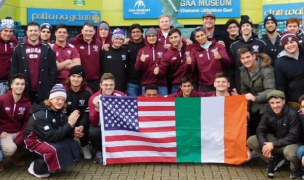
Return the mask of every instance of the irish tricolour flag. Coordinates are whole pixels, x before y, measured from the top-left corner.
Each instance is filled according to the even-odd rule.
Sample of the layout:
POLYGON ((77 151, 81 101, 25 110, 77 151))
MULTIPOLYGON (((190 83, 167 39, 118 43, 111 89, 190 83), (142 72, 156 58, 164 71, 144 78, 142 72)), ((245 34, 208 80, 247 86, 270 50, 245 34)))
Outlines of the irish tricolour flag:
POLYGON ((157 98, 133 97, 101 97, 101 103, 100 116, 102 132, 103 150, 103 154, 104 164, 125 163, 150 162, 177 162, 215 163, 240 164, 247 160, 246 149, 247 121, 246 117, 247 107, 247 102, 244 96, 228 96, 226 97, 181 98, 165 98, 161 97, 157 98))

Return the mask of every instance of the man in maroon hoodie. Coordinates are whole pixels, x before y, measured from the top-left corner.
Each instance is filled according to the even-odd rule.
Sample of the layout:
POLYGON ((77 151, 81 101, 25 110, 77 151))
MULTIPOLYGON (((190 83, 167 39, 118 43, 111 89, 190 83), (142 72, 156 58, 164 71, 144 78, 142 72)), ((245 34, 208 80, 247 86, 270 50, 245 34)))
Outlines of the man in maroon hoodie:
POLYGON ((89 102, 89 115, 91 124, 89 130, 89 138, 91 142, 92 147, 97 151, 93 161, 95 163, 102 163, 102 146, 101 141, 102 143, 101 136, 101 132, 99 114, 99 101, 101 96, 124 96, 126 95, 122 92, 117 90, 114 90, 115 86, 115 79, 112 73, 104 73, 101 78, 100 81, 100 91, 97 92, 90 97, 89 102))
MULTIPOLYGON (((22 73, 17 73, 12 76, 11 83, 11 90, 5 94, 0 96, 0 129, 1 147, 4 157, 11 157, 11 158, 16 166, 23 166, 25 163, 25 161, 20 160, 16 152, 18 148, 21 149, 23 142, 23 138, 27 125, 29 118, 29 111, 31 107, 31 103, 28 97, 23 93, 25 88, 25 77, 22 73)), ((2 172, 4 164, 0 162, 0 170, 2 172)))
POLYGON ((159 45, 157 40, 158 38, 157 31, 153 28, 149 28, 146 32, 146 37, 145 41, 146 45, 138 51, 137 58, 135 66, 135 68, 142 76, 141 84, 142 86, 142 95, 144 95, 145 90, 145 86, 149 84, 156 84, 159 88, 159 94, 162 95, 166 95, 168 94, 167 83, 165 78, 164 77, 160 77, 160 78, 156 75, 154 73, 154 69, 160 64, 162 56, 166 52, 165 48, 161 45, 159 45))
MULTIPOLYGON (((182 39, 181 31, 179 29, 175 28, 170 30, 169 34, 168 34, 170 42, 172 45, 169 49, 163 56, 159 66, 154 69, 154 73, 159 76, 164 77, 162 76, 166 75, 168 69, 170 69, 171 78, 172 84, 171 92, 173 93, 176 92, 179 87, 181 78, 185 76, 187 71, 186 72, 186 68, 188 68, 187 63, 191 63, 191 58, 189 61, 190 55, 189 57, 192 47, 193 49, 194 45, 187 45, 185 40, 182 39)), ((191 65, 188 66, 191 68, 191 65)))
POLYGON ((195 47, 190 54, 192 60, 191 65, 192 63, 192 72, 198 72, 197 76, 198 78, 198 82, 200 87, 200 91, 207 92, 216 90, 213 85, 216 73, 222 72, 229 67, 231 61, 223 45, 218 43, 214 40, 209 41, 207 37, 206 30, 204 27, 194 29, 194 36, 197 42, 198 42, 195 47))
POLYGON ((9 83, 8 80, 9 78, 10 60, 12 56, 13 52, 14 49, 17 44, 17 40, 15 36, 14 38, 13 32, 14 28, 14 21, 9 17, 6 18, 1 20, 0 31, 0 64, 1 62, 0 71, 0 95, 4 94, 8 91, 9 87, 9 83))
POLYGON ((110 29, 110 28, 109 24, 105 21, 102 21, 98 26, 97 35, 99 40, 101 41, 102 45, 102 49, 106 49, 107 50, 112 44, 113 43, 112 40, 110 29))
POLYGON ((56 83, 57 73, 56 59, 55 54, 51 48, 48 44, 43 44, 39 38, 40 34, 40 27, 38 23, 34 22, 29 22, 27 28, 27 35, 24 39, 24 42, 19 44, 14 50, 11 61, 10 72, 10 77, 16 73, 22 73, 26 76, 26 80, 25 91, 29 97, 32 102, 36 102, 38 103, 46 99, 48 99, 50 91, 54 84, 56 83))
POLYGON ((100 89, 99 88, 100 66, 99 59, 99 50, 101 49, 102 45, 102 44, 95 35, 96 31, 93 24, 88 22, 86 23, 85 23, 81 31, 81 34, 78 34, 77 37, 73 38, 68 41, 68 43, 73 44, 77 49, 80 55, 81 61, 81 65, 84 67, 86 74, 85 80, 87 81, 87 85, 94 91, 92 92, 96 92, 100 89))

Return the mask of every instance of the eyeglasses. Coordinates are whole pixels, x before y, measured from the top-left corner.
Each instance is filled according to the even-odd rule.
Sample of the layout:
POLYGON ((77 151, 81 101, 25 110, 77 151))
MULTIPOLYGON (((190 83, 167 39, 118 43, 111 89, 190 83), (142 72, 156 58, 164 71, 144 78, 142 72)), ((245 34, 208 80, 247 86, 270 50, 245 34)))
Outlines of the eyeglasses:
POLYGON ((228 29, 233 29, 237 28, 237 26, 229 26, 228 29))
POLYGON ((138 34, 142 32, 140 31, 132 31, 131 33, 134 34, 138 34))

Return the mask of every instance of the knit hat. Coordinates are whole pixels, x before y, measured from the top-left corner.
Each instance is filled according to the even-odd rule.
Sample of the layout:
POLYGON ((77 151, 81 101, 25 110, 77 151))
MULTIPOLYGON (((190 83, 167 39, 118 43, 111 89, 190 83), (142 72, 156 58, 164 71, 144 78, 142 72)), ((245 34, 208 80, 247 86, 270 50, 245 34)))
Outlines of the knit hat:
POLYGON ((146 36, 151 35, 152 34, 157 35, 157 33, 156 29, 152 28, 150 28, 146 30, 145 35, 146 36))
POLYGON ((113 31, 112 40, 112 41, 117 38, 125 39, 125 34, 123 30, 119 28, 117 28, 113 31))
POLYGON ((109 30, 110 28, 108 24, 104 22, 102 22, 101 24, 100 22, 99 29, 105 29, 109 30))
POLYGON ((85 71, 82 65, 75 65, 77 66, 73 66, 70 71, 69 73, 69 77, 70 76, 74 74, 77 74, 83 77, 84 79, 85 75, 85 71))
POLYGON ((12 18, 10 17, 6 17, 6 18, 1 20, 0 32, 4 29, 8 28, 9 29, 14 29, 14 22, 12 18))
POLYGON ((297 36, 289 31, 284 31, 286 32, 282 33, 281 38, 280 40, 283 47, 284 47, 287 42, 290 41, 296 41, 298 44, 298 40, 297 36))
POLYGON ((214 13, 212 12, 208 12, 204 13, 204 15, 202 17, 202 19, 206 17, 211 17, 215 19, 216 17, 214 13))
POLYGON ((273 14, 269 14, 265 17, 264 22, 264 28, 266 23, 266 22, 272 20, 276 25, 277 27, 277 21, 273 14))
POLYGON ((50 92, 49 99, 52 99, 56 97, 64 97, 66 100, 67 96, 66 92, 62 84, 55 84, 51 90, 50 92))
POLYGON ((253 26, 252 22, 248 15, 242 15, 241 17, 240 26, 240 28, 243 24, 248 23, 251 25, 252 28, 253 26))
POLYGON ((285 95, 284 92, 283 92, 279 90, 274 90, 270 91, 267 95, 267 100, 271 99, 272 97, 285 99, 285 95))
POLYGON ((40 30, 42 30, 46 28, 50 30, 51 32, 52 30, 52 26, 48 23, 42 23, 40 26, 40 30))

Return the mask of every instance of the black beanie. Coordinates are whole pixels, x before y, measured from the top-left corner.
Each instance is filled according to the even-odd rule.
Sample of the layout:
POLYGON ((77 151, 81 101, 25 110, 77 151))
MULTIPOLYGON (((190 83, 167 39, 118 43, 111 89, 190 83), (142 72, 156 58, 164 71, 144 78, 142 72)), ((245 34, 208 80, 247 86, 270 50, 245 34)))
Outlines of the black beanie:
POLYGON ((253 26, 252 22, 248 15, 242 15, 241 18, 240 24, 240 28, 241 28, 243 24, 248 23, 251 25, 252 28, 253 26))
POLYGON ((46 28, 50 30, 51 32, 52 30, 52 26, 48 23, 43 23, 40 25, 40 29, 41 31, 46 28))
POLYGON ((265 17, 264 22, 264 28, 266 23, 266 22, 272 20, 276 25, 277 27, 277 21, 273 14, 269 14, 265 17))
POLYGON ((69 76, 74 75, 72 74, 77 74, 82 76, 84 79, 85 75, 85 71, 82 65, 75 65, 77 66, 73 66, 70 71, 69 76))

